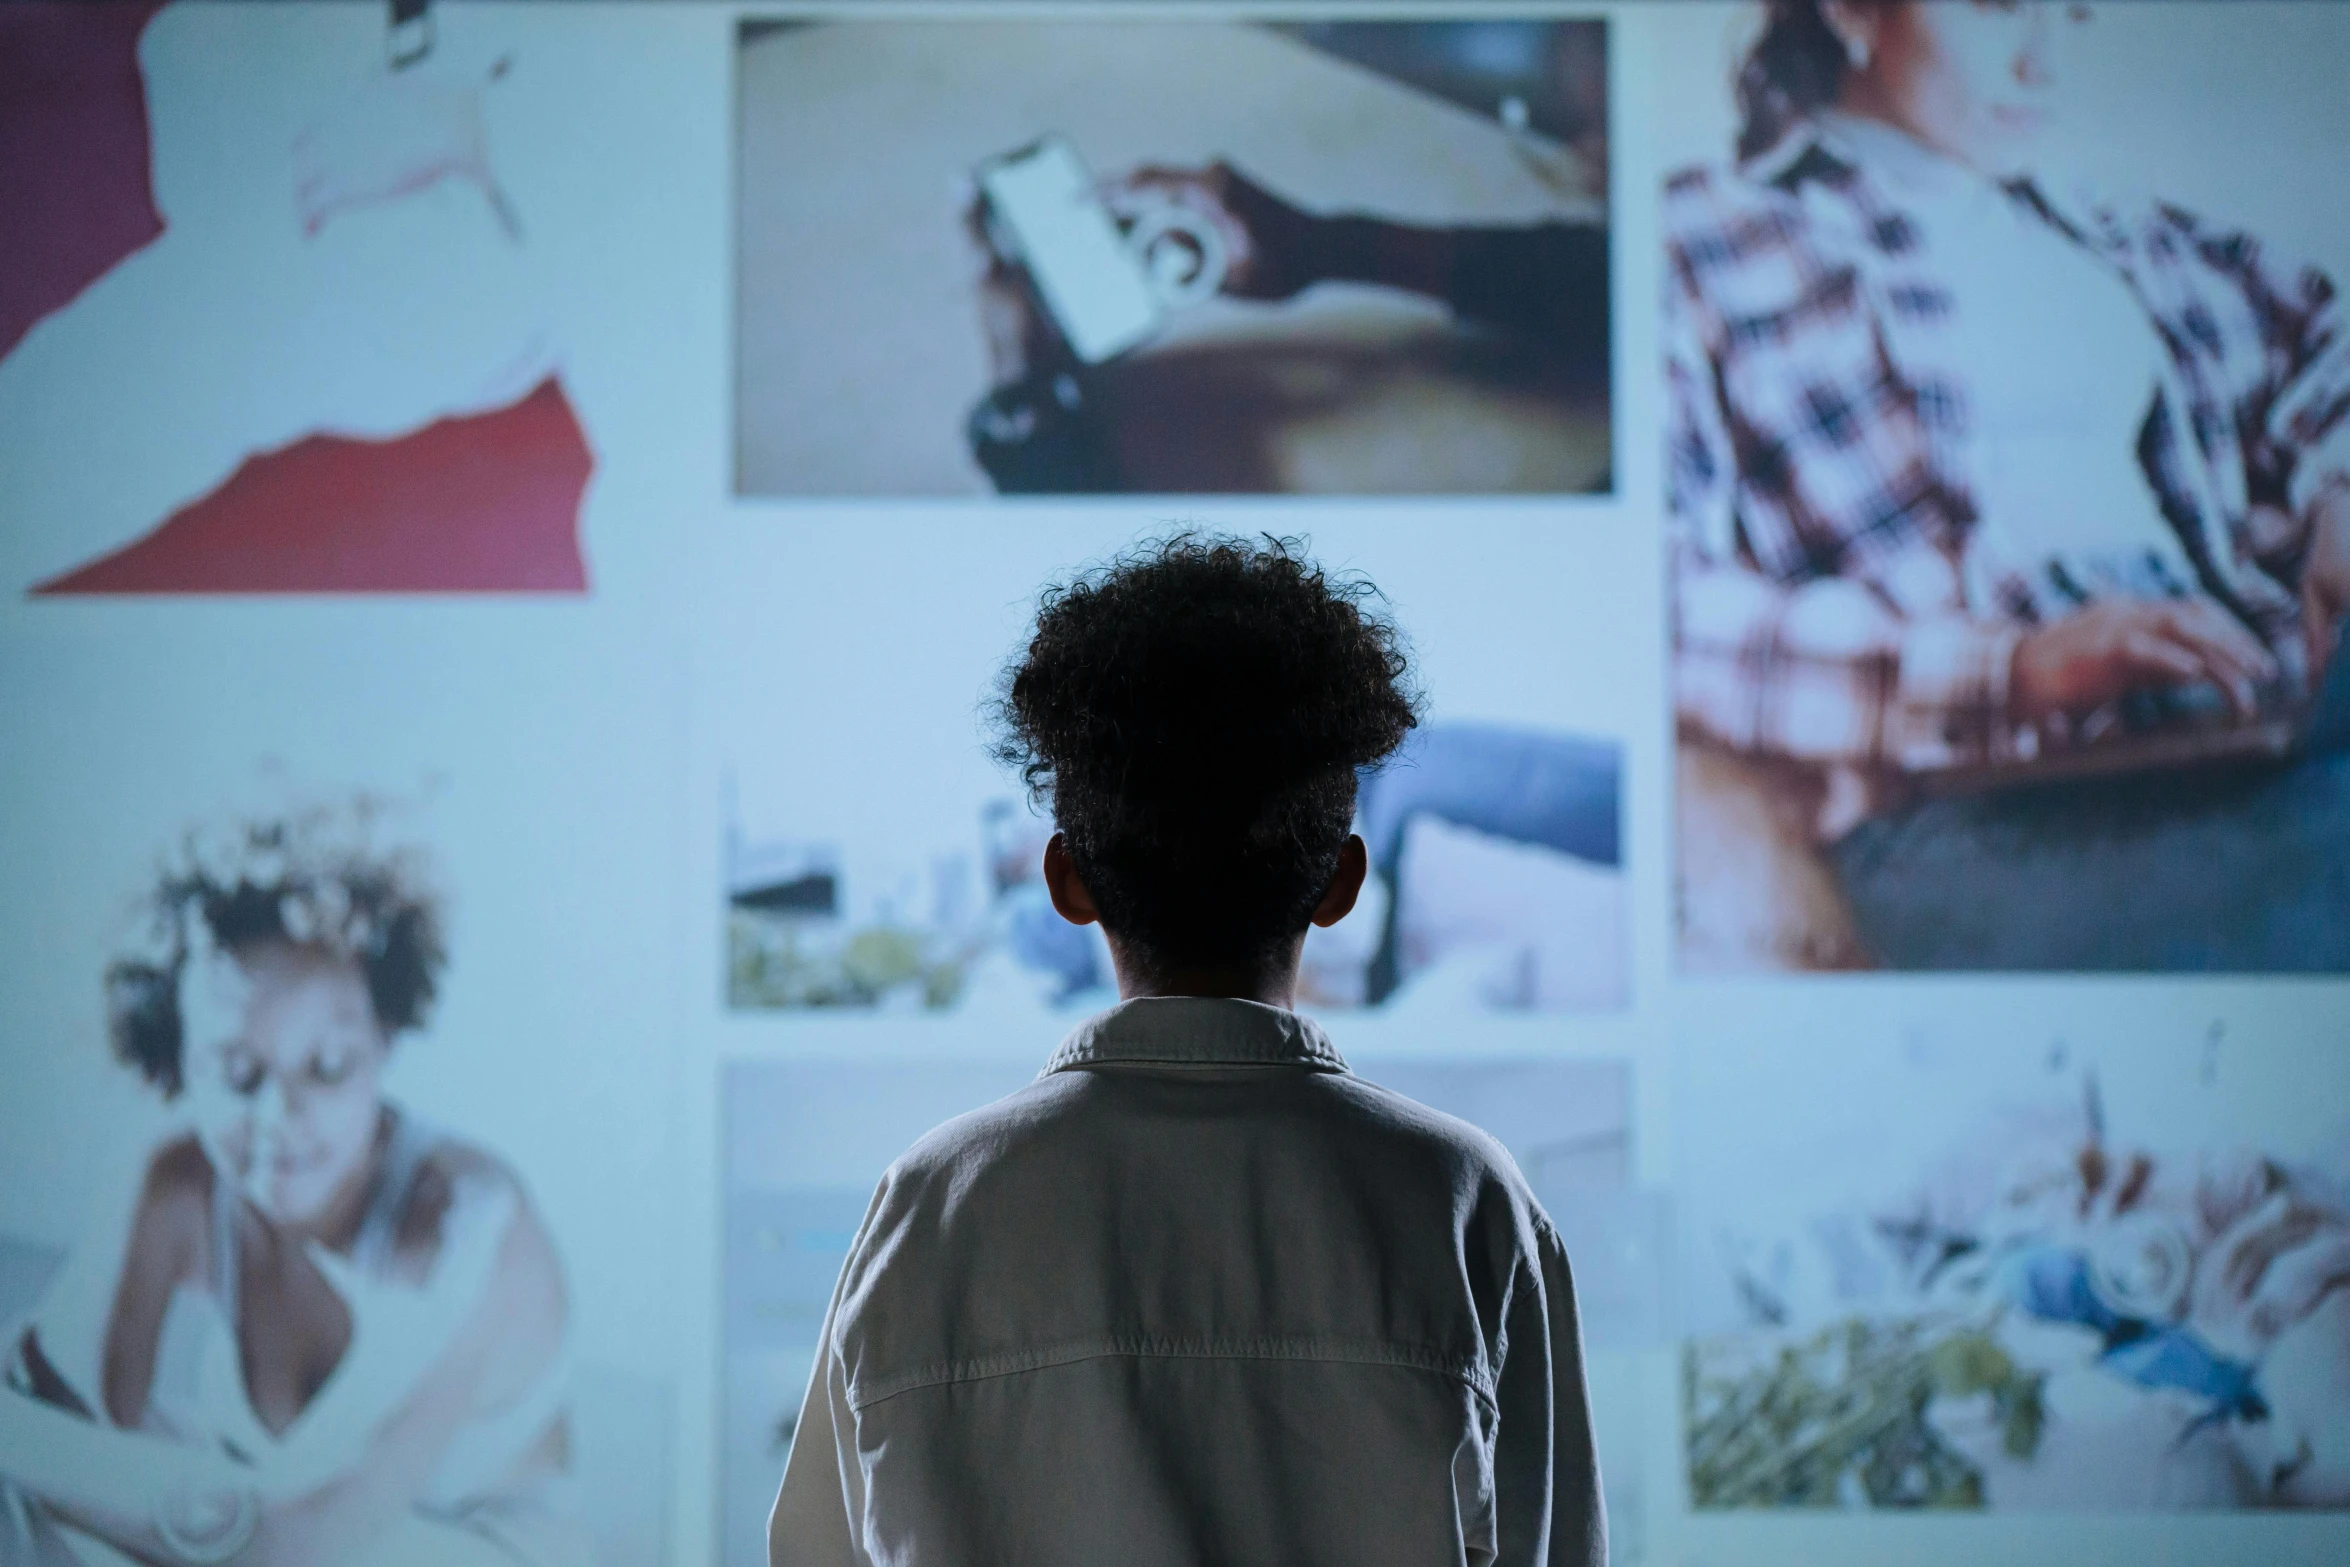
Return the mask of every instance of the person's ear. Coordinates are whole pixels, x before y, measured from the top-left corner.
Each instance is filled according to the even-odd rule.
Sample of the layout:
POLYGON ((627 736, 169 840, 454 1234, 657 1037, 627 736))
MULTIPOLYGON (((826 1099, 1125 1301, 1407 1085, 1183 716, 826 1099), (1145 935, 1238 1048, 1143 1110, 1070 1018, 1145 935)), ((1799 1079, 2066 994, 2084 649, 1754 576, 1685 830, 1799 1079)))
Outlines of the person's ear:
POLYGON ((1848 65, 1855 71, 1866 70, 1876 50, 1883 21, 1880 6, 1875 4, 1858 4, 1853 0, 1823 0, 1820 11, 1822 21, 1843 47, 1848 65))
POLYGON ((1367 846, 1360 835, 1350 834, 1341 848, 1336 868, 1320 902, 1310 916, 1311 925, 1326 928, 1342 920, 1355 906, 1368 874, 1367 846))
POLYGON ((1056 831, 1049 840, 1043 853, 1042 872, 1053 907, 1066 921, 1079 926, 1098 923, 1099 915, 1091 894, 1079 876, 1067 848, 1064 835, 1056 831))

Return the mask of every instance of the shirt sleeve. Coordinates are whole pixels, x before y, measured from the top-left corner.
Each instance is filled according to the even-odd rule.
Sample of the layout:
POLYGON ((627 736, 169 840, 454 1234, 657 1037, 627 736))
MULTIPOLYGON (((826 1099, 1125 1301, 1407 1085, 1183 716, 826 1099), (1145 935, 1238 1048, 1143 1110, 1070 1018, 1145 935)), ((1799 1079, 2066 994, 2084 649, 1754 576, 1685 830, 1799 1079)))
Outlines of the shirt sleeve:
POLYGON ((827 1307, 815 1362, 768 1527, 769 1567, 869 1567, 869 1558, 857 1542, 857 1521, 864 1513, 864 1474, 857 1456, 853 1415, 836 1332, 844 1289, 881 1197, 878 1190, 827 1307))
POLYGON ((1494 1463, 1497 1563, 1512 1567, 1606 1567, 1607 1531, 1571 1273, 1563 1243, 1549 1223, 1537 1219, 1531 1286, 1513 1292, 1505 1352, 1496 1388, 1497 1422, 1494 1463))
MULTIPOLYGON (((1675 287, 1666 304, 1668 435, 1667 510, 1673 574, 1673 632, 1677 718, 1684 730, 1734 748, 1812 763, 1923 771, 2014 756, 2023 738, 2008 716, 2008 676, 2018 628, 1954 612, 1905 617, 1874 584, 1844 574, 1791 585, 1774 580, 1741 558, 1736 509, 1738 458, 1717 386, 1716 367, 1698 328, 1699 305, 1675 287)), ((1945 572, 1946 563, 1913 554, 1909 568, 1945 572)))
POLYGON ((2181 214, 2174 217, 2186 223, 2207 261, 2238 280, 2261 337, 2255 348, 2263 370, 2248 419, 2238 416, 2246 432, 2253 497, 2279 503, 2292 521, 2284 536, 2242 539, 2253 557, 2272 567, 2297 561, 2304 545, 2311 503, 2326 488, 2350 481, 2350 333, 2346 333, 2339 290, 2322 270, 2281 259, 2246 234, 2203 232, 2181 214))
MULTIPOLYGON (((2350 483, 2350 416, 2338 405, 2330 421, 2321 429, 2313 429, 2311 441, 2299 451, 2288 488, 2288 502, 2292 514, 2306 525, 2311 505, 2324 490, 2350 483)), ((2341 392, 2350 401, 2350 352, 2337 352, 2336 357, 2347 361, 2338 368, 2345 382, 2341 392)))
POLYGON ((863 1567, 866 1558, 856 1545, 851 1523, 854 1455, 853 1430, 849 1428, 845 1384, 837 1357, 828 1347, 819 1356, 795 1431, 784 1477, 769 1520, 768 1539, 770 1567, 863 1567))
POLYGON ((2344 332, 2340 299, 2330 280, 2313 268, 2303 268, 2288 285, 2283 279, 2270 279, 2255 295, 2266 302, 2264 314, 2289 344, 2285 358, 2288 370, 2269 411, 2265 433, 2285 453, 2290 467, 2286 496, 2295 515, 2302 515, 2319 490, 2350 479, 2350 335, 2344 332))

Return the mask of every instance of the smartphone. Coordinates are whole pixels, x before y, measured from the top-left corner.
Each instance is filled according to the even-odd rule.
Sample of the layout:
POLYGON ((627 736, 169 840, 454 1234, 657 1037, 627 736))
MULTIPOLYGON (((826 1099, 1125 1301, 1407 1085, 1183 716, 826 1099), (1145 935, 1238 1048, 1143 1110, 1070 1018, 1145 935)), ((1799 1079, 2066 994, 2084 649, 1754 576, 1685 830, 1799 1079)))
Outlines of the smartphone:
POLYGON ((1167 308, 1100 198, 1092 176, 1067 140, 1052 135, 982 164, 977 172, 992 241, 1009 259, 1022 263, 1070 348, 1084 364, 1101 363, 1155 336, 1163 326, 1167 308))

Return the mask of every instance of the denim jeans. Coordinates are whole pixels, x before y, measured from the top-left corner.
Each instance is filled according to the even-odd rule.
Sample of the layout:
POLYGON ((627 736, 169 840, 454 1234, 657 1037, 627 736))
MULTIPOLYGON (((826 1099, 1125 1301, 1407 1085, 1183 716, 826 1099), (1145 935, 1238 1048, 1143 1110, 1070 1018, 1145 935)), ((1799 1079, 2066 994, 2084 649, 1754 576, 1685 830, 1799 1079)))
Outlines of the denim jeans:
POLYGON ((2350 972, 2350 648, 2334 662, 2303 750, 2283 761, 2075 781, 1927 802, 1853 828, 1831 851, 1861 941, 1887 966, 1899 969, 2081 971, 2350 972))

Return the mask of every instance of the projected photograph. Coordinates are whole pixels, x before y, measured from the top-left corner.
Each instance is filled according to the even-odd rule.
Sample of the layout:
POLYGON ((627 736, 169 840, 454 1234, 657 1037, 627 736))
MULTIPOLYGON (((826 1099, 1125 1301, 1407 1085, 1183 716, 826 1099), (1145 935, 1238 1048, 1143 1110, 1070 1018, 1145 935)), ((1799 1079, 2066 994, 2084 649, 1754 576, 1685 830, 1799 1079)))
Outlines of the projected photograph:
POLYGON ((1605 23, 1476 16, 1436 21, 835 20, 743 23, 737 55, 735 490, 743 496, 982 495, 993 493, 1589 493, 1612 488, 1605 23))
MULTIPOLYGON (((1400 757, 1362 781, 1357 827, 1370 846, 1373 875, 1355 912, 1334 926, 1309 932, 1301 967, 1300 1002, 1310 1010, 1438 1002, 1472 1009, 1562 1011, 1621 1004, 1625 963, 1619 817, 1621 757, 1614 743, 1539 729, 1437 722, 1417 734, 1400 757)), ((1117 1001, 1109 951, 1098 926, 1069 925, 1051 906, 1040 867, 1051 824, 1015 791, 973 800, 963 831, 923 841, 898 833, 860 842, 752 835, 742 820, 779 820, 798 780, 762 779, 768 794, 728 824, 727 859, 727 1001, 737 1009, 847 1008, 1012 1013, 1098 1010, 1117 1001)))
MULTIPOLYGON (((733 1062, 724 1072, 724 1320, 720 1563, 725 1567, 760 1567, 767 1561, 764 1525, 792 1445, 831 1292, 876 1185, 888 1165, 934 1125, 1026 1087, 1042 1063, 1041 1055, 993 1059, 733 1062)), ((1469 1063, 1381 1058, 1351 1061, 1358 1075, 1480 1126, 1507 1147, 1567 1242, 1590 1356, 1590 1380, 1615 1562, 1637 1561, 1642 1537, 1639 1384, 1610 1357, 1656 1317, 1665 1242, 1653 1200, 1633 1185, 1629 1068, 1620 1060, 1469 1063)))
POLYGON ((2336 650, 2350 595, 2350 367, 2337 291, 2350 273, 2350 213, 2328 171, 2350 130, 2350 104, 2316 65, 2350 54, 2350 14, 2328 7, 1804 4, 1676 6, 1658 19, 1666 98, 1689 109, 1664 127, 1666 482, 1677 729, 1679 957, 1690 973, 1816 969, 2284 972, 2350 971, 2350 674, 2336 650))
MULTIPOLYGON (((718 847, 710 896, 724 908, 717 980, 735 1013, 956 1020, 1046 1042, 1117 998, 1110 954, 1098 926, 1072 926, 1053 910, 1041 874, 1050 810, 988 758, 985 700, 1046 584, 1113 555, 1142 531, 1074 520, 1010 539, 953 528, 862 529, 817 539, 749 527, 725 552, 702 628, 704 750, 718 847), (872 597, 844 607, 837 583, 872 582, 872 597)), ((1368 845, 1372 876, 1354 910, 1336 925, 1307 933, 1298 995, 1308 1010, 1456 1018, 1567 1013, 1623 1006, 1629 990, 1623 726, 1645 703, 1602 671, 1625 633, 1613 562, 1646 554, 1638 543, 1578 546, 1544 522, 1431 531, 1412 518, 1374 527, 1331 525, 1303 543, 1333 571, 1361 570, 1384 593, 1415 648, 1429 696, 1426 720, 1396 757, 1360 779, 1355 826, 1368 845), (1462 550, 1485 550, 1514 577, 1506 588, 1456 570, 1462 550)))
POLYGON ((2304 1038, 2249 1049, 2215 1026, 2202 1039, 2129 1038, 2101 1051, 1989 1032, 1759 1045, 1728 1037, 1685 1041, 1677 1100, 1690 1167, 1681 1186, 1688 1335, 1682 1350, 1685 1457, 1693 1504, 1702 1509, 1847 1508, 2093 1511, 2350 1507, 2350 1113, 2350 1078, 2304 1038))
POLYGON ((0 1320, 6 1367, 0 1435, 0 1562, 266 1559, 315 1565, 497 1559, 554 1567, 651 1567, 660 1530, 666 1401, 659 1387, 576 1355, 570 1270, 526 1175, 494 1141, 419 1113, 386 1080, 404 1052, 427 1049, 444 983, 466 960, 433 853, 397 799, 353 792, 192 822, 127 894, 121 938, 85 975, 106 1027, 86 1048, 110 1052, 139 1114, 78 1129, 105 1144, 120 1188, 60 1248, 52 1240, 75 1215, 40 1211, 55 1195, 9 1205, 45 1222, 37 1233, 0 1233, 0 1320))
POLYGON ((585 592, 578 523, 595 456, 565 378, 525 192, 513 191, 491 127, 517 55, 489 13, 401 19, 399 6, 53 5, 10 6, 0 17, 0 223, 11 237, 0 298, 0 563, 8 591, 47 595, 349 592, 585 592))

